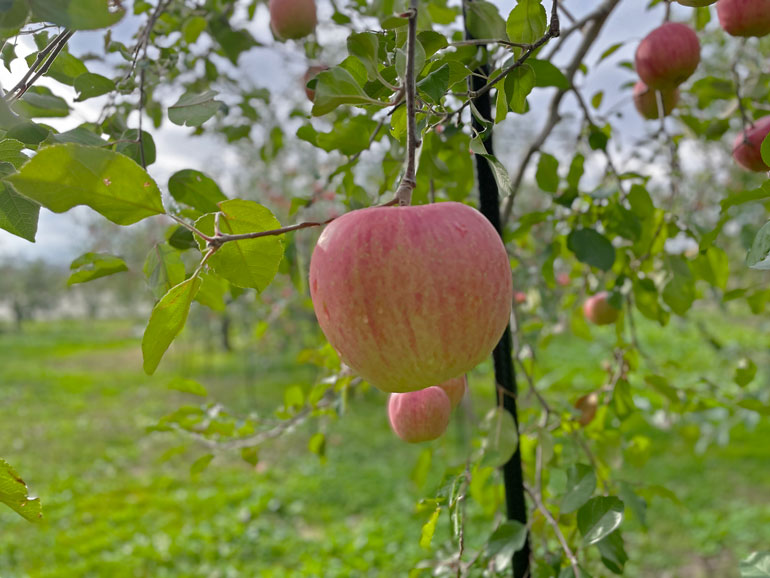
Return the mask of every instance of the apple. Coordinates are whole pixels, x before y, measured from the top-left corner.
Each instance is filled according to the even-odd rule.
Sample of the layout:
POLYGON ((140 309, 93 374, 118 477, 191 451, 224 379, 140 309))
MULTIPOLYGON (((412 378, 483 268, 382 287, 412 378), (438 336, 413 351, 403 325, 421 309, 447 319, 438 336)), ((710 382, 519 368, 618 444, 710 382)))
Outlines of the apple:
POLYGON ((765 164, 761 156, 761 146, 763 141, 770 132, 770 116, 766 116, 756 121, 753 126, 748 128, 740 133, 736 138, 733 145, 733 156, 736 162, 747 169, 756 172, 765 172, 770 170, 767 164, 765 164))
POLYGON ((452 409, 456 408, 462 400, 467 390, 467 378, 465 374, 462 375, 439 384, 439 387, 445 391, 450 400, 452 409))
POLYGON ((271 28, 276 37, 282 40, 303 38, 311 34, 315 29, 317 21, 315 0, 269 0, 270 23, 271 28))
MULTIPOLYGON (((634 104, 638 112, 645 118, 649 120, 654 120, 659 118, 658 104, 656 91, 649 88, 641 80, 635 84, 633 91, 633 98, 634 104)), ((668 116, 676 106, 679 99, 679 89, 675 88, 673 89, 663 89, 659 91, 661 94, 664 116, 668 116)))
POLYGON ((695 72, 700 60, 700 46, 696 33, 689 27, 681 23, 667 22, 650 32, 640 43, 637 49, 635 57, 637 73, 647 86, 654 89, 672 89, 684 82, 695 72))
POLYGON ((303 77, 303 83, 305 87, 305 92, 308 98, 312 103, 314 100, 315 90, 307 87, 307 83, 313 79, 322 71, 328 69, 328 66, 322 65, 313 65, 308 68, 303 77))
POLYGON ((423 206, 370 207, 346 213, 328 225, 320 236, 311 258, 309 279, 311 296, 317 319, 328 341, 339 353, 342 360, 368 382, 386 392, 409 392, 436 385, 467 372, 490 355, 508 325, 513 296, 511 268, 505 248, 494 227, 475 209, 457 202, 442 202, 423 206))
POLYGON ((721 26, 729 35, 743 37, 760 37, 770 34, 770 0, 720 0, 717 4, 717 12, 721 26))
POLYGON ((583 306, 584 314, 587 320, 597 325, 606 325, 614 323, 617 319, 619 315, 619 310, 612 306, 609 302, 609 294, 606 292, 600 292, 586 300, 583 306))
POLYGON ((518 291, 514 293, 514 299, 516 304, 522 304, 526 302, 527 301, 527 297, 526 293, 519 291, 518 291))
POLYGON ((388 416, 393 431, 403 440, 410 443, 416 443, 434 440, 443 435, 449 424, 452 405, 449 396, 440 386, 434 386, 412 392, 391 394, 388 401, 388 416))
POLYGON ((559 286, 565 287, 569 285, 571 280, 569 274, 565 272, 560 272, 556 277, 556 281, 559 286))
POLYGON ((574 407, 582 413, 577 419, 580 424, 584 426, 588 425, 595 417, 598 407, 599 398, 597 392, 592 392, 579 398, 575 403, 574 407))
POLYGON ((679 4, 690 7, 705 7, 715 3, 718 0, 677 0, 679 4))

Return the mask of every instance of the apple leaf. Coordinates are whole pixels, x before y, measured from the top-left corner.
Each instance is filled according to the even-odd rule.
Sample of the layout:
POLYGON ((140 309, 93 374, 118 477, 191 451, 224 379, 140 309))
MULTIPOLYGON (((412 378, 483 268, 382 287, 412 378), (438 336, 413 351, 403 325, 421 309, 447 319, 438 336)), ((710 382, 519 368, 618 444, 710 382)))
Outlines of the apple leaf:
POLYGON ((740 563, 740 578, 770 578, 770 552, 754 552, 740 563))
POLYGON ((168 110, 168 116, 170 121, 175 124, 181 126, 189 126, 198 127, 211 118, 223 106, 222 102, 215 99, 218 92, 213 90, 209 90, 201 94, 195 94, 187 93, 181 96, 168 110))
POLYGON ((164 213, 160 192, 154 181, 142 167, 124 155, 101 148, 69 143, 44 147, 16 173, 5 178, 20 194, 39 203, 53 212, 62 213, 78 205, 87 205, 120 226, 132 224, 150 216, 164 213))
POLYGON ((764 139, 761 145, 760 151, 762 160, 764 161, 765 165, 770 166, 770 132, 764 139))
POLYGON ((373 104, 382 105, 385 104, 368 96, 349 71, 341 67, 337 66, 321 72, 317 76, 314 99, 314 103, 312 111, 313 116, 322 116, 345 104, 373 104))
POLYGON ((204 213, 219 211, 218 203, 227 199, 218 186, 215 181, 200 171, 186 169, 177 172, 170 177, 168 184, 169 193, 177 201, 204 213))
POLYGON ((749 267, 753 269, 764 270, 770 270, 770 236, 770 222, 767 222, 758 232, 755 237, 752 246, 747 255, 746 262, 749 267))
POLYGON ((0 187, 0 228, 29 241, 34 243, 37 230, 40 206, 36 203, 19 194, 9 185, 1 182, 0 187))
POLYGON ((16 471, 4 460, 0 458, 0 501, 8 506, 27 520, 31 522, 38 521, 42 516, 41 505, 38 498, 30 498, 28 492, 26 484, 16 471))
POLYGON ((501 524, 493 533, 487 541, 486 549, 486 553, 489 558, 494 560, 494 567, 496 571, 504 571, 511 563, 514 553, 522 549, 527 540, 528 530, 526 525, 512 519, 501 524))
POLYGON ((615 250, 611 242, 604 236, 592 229, 579 229, 573 231, 568 235, 567 242, 567 246, 576 256, 579 261, 604 271, 610 270, 615 262, 615 250))
POLYGON ((528 44, 533 43, 541 38, 545 33, 547 26, 547 17, 545 9, 542 5, 540 0, 518 0, 517 4, 510 13, 507 21, 506 28, 508 37, 511 42, 528 44))
POLYGON ((123 8, 111 9, 112 4, 103 0, 27 0, 34 16, 40 21, 52 23, 75 30, 91 30, 109 27, 121 20, 125 13, 123 8))
POLYGON ((143 362, 144 371, 150 376, 154 373, 167 349, 185 325, 191 304, 201 285, 200 277, 194 276, 175 286, 155 305, 144 333, 142 342, 143 362))
POLYGON ((122 258, 107 254, 90 252, 82 255, 73 261, 69 268, 74 271, 69 278, 67 283, 69 287, 74 284, 87 282, 110 275, 128 270, 128 267, 122 258))
POLYGON ((624 508, 623 502, 615 496, 606 497, 600 496, 591 499, 578 510, 577 519, 578 528, 583 536, 586 545, 590 545, 600 541, 616 529, 622 523, 624 508))
POLYGON ((154 246, 148 254, 143 267, 143 271, 147 279, 148 285, 157 299, 161 298, 172 288, 185 280, 185 266, 177 250, 165 242, 154 246))
POLYGON ((582 464, 577 464, 570 467, 567 473, 567 489, 561 503, 560 514, 567 514, 576 511, 588 501, 596 488, 597 481, 595 472, 592 467, 582 464))

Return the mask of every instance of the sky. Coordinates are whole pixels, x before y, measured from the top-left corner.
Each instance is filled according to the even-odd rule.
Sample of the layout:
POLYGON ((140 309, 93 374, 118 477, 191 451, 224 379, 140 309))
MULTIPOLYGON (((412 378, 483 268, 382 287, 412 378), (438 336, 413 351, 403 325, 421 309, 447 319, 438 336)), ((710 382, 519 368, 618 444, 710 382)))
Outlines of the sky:
MULTIPOLYGON (((632 60, 637 42, 663 20, 663 7, 648 11, 644 8, 648 2, 640 0, 623 0, 605 26, 586 61, 594 64, 603 50, 616 42, 624 42, 623 47, 591 72, 588 77, 580 80, 588 97, 600 89, 605 92, 604 102, 608 104, 620 103, 624 116, 624 137, 631 142, 652 129, 635 114, 628 92, 621 93, 621 86, 634 78, 633 73, 617 66, 619 61, 632 60)), ((188 168, 207 172, 218 181, 228 196, 238 196, 233 189, 235 180, 225 175, 237 173, 239 157, 235 149, 212 137, 192 137, 192 129, 165 123, 161 129, 153 131, 157 152, 157 162, 148 169, 163 190, 169 176, 178 170, 188 168), (221 157, 220 170, 211 173, 212 150, 221 157)), ((245 26, 266 47, 257 47, 240 56, 239 67, 255 87, 269 87, 277 93, 301 88, 301 77, 307 66, 300 44, 294 43, 276 43, 270 34, 266 4, 260 4, 254 21, 235 21, 236 25, 245 26)), ((65 264, 89 248, 83 225, 92 213, 88 208, 79 207, 63 215, 53 214, 45 209, 41 210, 37 242, 33 244, 0 230, 0 258, 43 259, 65 264)), ((529 145, 529 138, 539 131, 544 121, 545 111, 533 105, 532 112, 524 117, 511 116, 496 132, 496 154, 509 170, 515 170, 519 156, 529 145)), ((97 118, 105 97, 74 104, 74 90, 49 79, 43 79, 40 84, 47 85, 69 101, 77 113, 67 119, 44 119, 47 123, 62 131, 97 118)), ((344 30, 328 23, 332 12, 330 2, 319 0, 319 40, 322 45, 344 42, 344 30)), ((70 42, 70 50, 76 55, 101 50, 103 32, 77 32, 70 42)), ((145 16, 136 17, 131 14, 131 2, 125 2, 128 14, 113 30, 113 37, 131 46, 133 33, 143 24, 145 16)), ((10 72, 0 66, 0 86, 12 87, 27 70, 23 60, 17 58, 10 72)), ((563 0, 566 7, 578 18, 594 9, 600 0, 563 0)), ((573 147, 574 137, 567 133, 561 142, 555 140, 545 149, 557 156, 573 147)), ((572 48, 580 39, 576 33, 561 51, 557 64, 569 58, 572 48)), ((22 37, 16 53, 25 55, 33 50, 30 37, 22 37)), ((589 174, 600 175, 602 161, 598 157, 588 161, 589 174)), ((506 15, 514 5, 513 0, 496 0, 501 14, 506 15)), ((675 5, 674 19, 687 19, 690 9, 675 5)), ((568 97, 562 105, 562 112, 577 112, 575 101, 568 97)), ((542 97, 537 89, 530 97, 531 106, 542 97)), ((106 73, 91 61, 88 68, 95 72, 106 73)), ((569 26, 569 21, 562 17, 562 27, 569 26)))

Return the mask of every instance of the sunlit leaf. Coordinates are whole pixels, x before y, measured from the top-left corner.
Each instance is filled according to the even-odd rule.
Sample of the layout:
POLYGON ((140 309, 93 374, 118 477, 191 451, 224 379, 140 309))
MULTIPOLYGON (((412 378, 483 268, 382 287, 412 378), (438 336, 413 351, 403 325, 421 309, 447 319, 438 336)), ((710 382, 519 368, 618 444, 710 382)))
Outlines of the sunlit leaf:
POLYGON ((70 285, 87 282, 110 275, 128 270, 128 266, 123 259, 109 254, 88 252, 82 255, 73 261, 69 268, 74 271, 69 278, 67 284, 70 285))

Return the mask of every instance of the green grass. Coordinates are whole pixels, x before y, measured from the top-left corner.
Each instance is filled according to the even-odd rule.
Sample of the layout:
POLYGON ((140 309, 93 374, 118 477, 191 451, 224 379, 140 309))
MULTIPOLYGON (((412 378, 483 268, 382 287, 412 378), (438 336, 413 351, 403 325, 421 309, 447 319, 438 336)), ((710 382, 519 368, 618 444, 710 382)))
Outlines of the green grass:
MULTIPOLYGON (((6 509, 0 510, 0 577, 236 576, 285 577, 405 576, 419 560, 433 556, 417 545, 425 514, 415 514, 415 502, 428 493, 445 466, 460 454, 460 427, 437 446, 432 477, 426 488, 416 488, 409 476, 421 449, 401 443, 389 431, 383 408, 385 397, 374 390, 358 395, 342 419, 322 423, 327 439, 327 460, 323 463, 305 447, 319 424, 315 421, 264 448, 256 468, 230 453, 218 455, 206 471, 191 477, 190 465, 206 451, 175 432, 148 433, 147 428, 182 405, 201 403, 193 396, 170 390, 165 386, 176 370, 202 381, 214 399, 243 414, 251 410, 268 413, 280 404, 285 386, 312 383, 313 369, 294 364, 292 352, 262 357, 251 350, 225 356, 187 341, 161 367, 161 374, 148 379, 141 371, 140 326, 127 321, 69 322, 30 324, 23 334, 0 333, 0 454, 13 464, 43 501, 45 520, 33 526, 6 509)), ((627 480, 666 486, 675 492, 682 505, 658 498, 649 502, 647 534, 632 519, 626 533, 630 558, 627 577, 737 576, 737 560, 770 542, 770 480, 767 475, 769 425, 761 422, 754 430, 734 426, 728 445, 712 445, 701 455, 682 437, 631 419, 628 426, 651 440, 652 453, 644 466, 623 471, 627 480)), ((646 351, 677 386, 692 386, 705 371, 714 382, 730 382, 736 357, 751 353, 761 372, 752 388, 767 382, 766 363, 770 336, 767 321, 721 322, 712 314, 702 319, 724 347, 717 356, 692 325, 673 324, 664 331, 644 324, 641 338, 646 351)), ((598 362, 607 356, 612 333, 601 331, 593 344, 559 336, 539 360, 554 390, 573 386, 575 392, 601 384, 604 375, 598 362)), ((471 545, 483 540, 490 524, 471 506, 468 533, 471 545)), ((478 391, 481 378, 472 381, 477 409, 491 403, 491 391, 478 391)), ((433 544, 447 534, 444 519, 433 544)))

